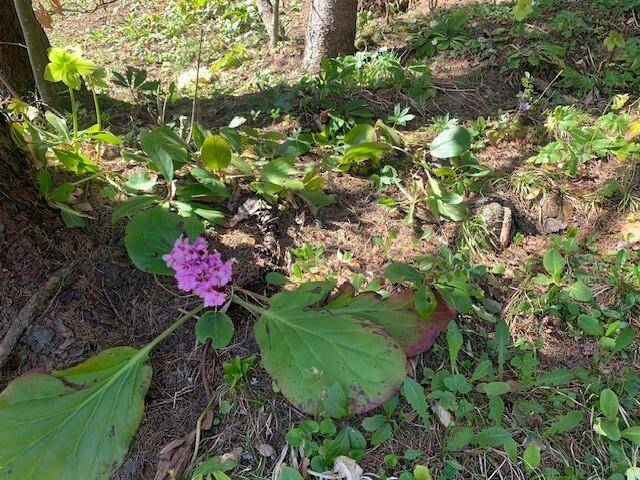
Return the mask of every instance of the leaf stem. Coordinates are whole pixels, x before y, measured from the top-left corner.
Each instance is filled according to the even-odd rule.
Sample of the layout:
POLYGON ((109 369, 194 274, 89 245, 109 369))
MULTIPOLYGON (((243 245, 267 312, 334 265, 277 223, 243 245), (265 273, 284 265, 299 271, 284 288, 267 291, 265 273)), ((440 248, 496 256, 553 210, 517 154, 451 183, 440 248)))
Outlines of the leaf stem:
MULTIPOLYGON (((101 113, 99 103, 96 92, 92 84, 91 87, 91 91, 94 103, 96 114, 98 132, 101 133, 102 131, 101 113)), ((97 162, 96 160, 97 165, 100 165, 102 157, 102 142, 98 141, 96 145, 97 151, 97 162)))
POLYGON ((69 93, 71 104, 72 115, 73 125, 73 142, 74 148, 77 144, 78 132, 78 118, 77 107, 75 99, 75 95, 73 92, 73 88, 69 87, 69 93))

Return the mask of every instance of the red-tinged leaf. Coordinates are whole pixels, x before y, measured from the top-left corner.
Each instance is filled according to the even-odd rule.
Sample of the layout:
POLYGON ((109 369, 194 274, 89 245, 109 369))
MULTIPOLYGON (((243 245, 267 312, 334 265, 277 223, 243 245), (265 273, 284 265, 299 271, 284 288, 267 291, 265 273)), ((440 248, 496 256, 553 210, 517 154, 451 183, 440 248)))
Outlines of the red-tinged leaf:
POLYGON ((379 300, 378 311, 383 310, 389 314, 373 316, 358 308, 368 306, 373 298, 379 298, 376 293, 369 292, 353 297, 348 297, 344 294, 331 302, 329 306, 348 302, 352 310, 357 316, 360 311, 360 318, 380 326, 401 346, 408 357, 412 357, 427 350, 432 346, 439 334, 445 331, 449 322, 456 317, 456 313, 442 298, 439 294, 435 293, 437 304, 435 311, 427 318, 422 318, 415 309, 414 290, 402 290, 395 293, 383 300, 379 300))
POLYGON ((346 396, 350 414, 357 414, 369 411, 379 406, 397 393, 405 377, 406 357, 398 343, 373 321, 378 316, 394 316, 391 305, 375 296, 363 295, 351 297, 347 291, 326 305, 321 305, 336 285, 332 282, 305 283, 295 291, 278 293, 270 299, 270 307, 263 311, 255 326, 255 336, 261 351, 263 366, 274 379, 283 394, 298 408, 307 413, 318 412, 330 389, 339 384, 346 396))

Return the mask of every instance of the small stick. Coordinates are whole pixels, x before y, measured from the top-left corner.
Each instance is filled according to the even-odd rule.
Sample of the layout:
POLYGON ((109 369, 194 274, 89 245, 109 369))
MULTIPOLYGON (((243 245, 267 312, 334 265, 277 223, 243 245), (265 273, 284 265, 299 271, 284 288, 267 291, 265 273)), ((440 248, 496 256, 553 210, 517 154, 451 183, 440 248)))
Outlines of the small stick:
POLYGON ((200 33, 199 45, 197 58, 196 80, 192 108, 190 127, 187 139, 187 143, 191 142, 193 131, 194 126, 196 119, 196 115, 198 95, 199 79, 201 63, 202 48, 203 42, 203 28, 201 28, 200 33))
POLYGON ((0 368, 4 365, 15 345, 25 330, 29 327, 36 317, 41 311, 46 302, 52 300, 66 283, 65 281, 69 271, 69 267, 64 267, 54 272, 40 288, 33 294, 22 308, 11 324, 0 343, 0 368))

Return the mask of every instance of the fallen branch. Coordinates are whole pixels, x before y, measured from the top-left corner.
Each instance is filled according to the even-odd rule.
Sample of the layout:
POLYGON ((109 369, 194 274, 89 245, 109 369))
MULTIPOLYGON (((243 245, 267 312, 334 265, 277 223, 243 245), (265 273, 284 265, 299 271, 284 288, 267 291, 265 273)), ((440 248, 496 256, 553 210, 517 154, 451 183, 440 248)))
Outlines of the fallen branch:
POLYGON ((34 320, 41 312, 45 304, 51 301, 65 284, 71 267, 63 267, 53 273, 47 280, 29 299, 11 323, 0 344, 0 368, 5 364, 15 345, 26 329, 32 324, 34 320))

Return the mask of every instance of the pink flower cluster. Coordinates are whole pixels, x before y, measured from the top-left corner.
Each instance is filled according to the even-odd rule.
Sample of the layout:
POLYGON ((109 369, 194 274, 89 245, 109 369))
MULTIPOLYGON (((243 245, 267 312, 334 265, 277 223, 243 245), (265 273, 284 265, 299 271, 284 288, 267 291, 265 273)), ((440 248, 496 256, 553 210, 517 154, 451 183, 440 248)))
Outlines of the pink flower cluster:
POLYGON ((220 253, 216 252, 210 253, 208 249, 208 243, 203 237, 199 237, 192 243, 182 234, 175 242, 172 251, 162 257, 168 267, 175 271, 175 277, 181 290, 194 293, 202 298, 206 307, 221 306, 225 301, 226 295, 221 289, 231 281, 233 260, 222 261, 220 253))

